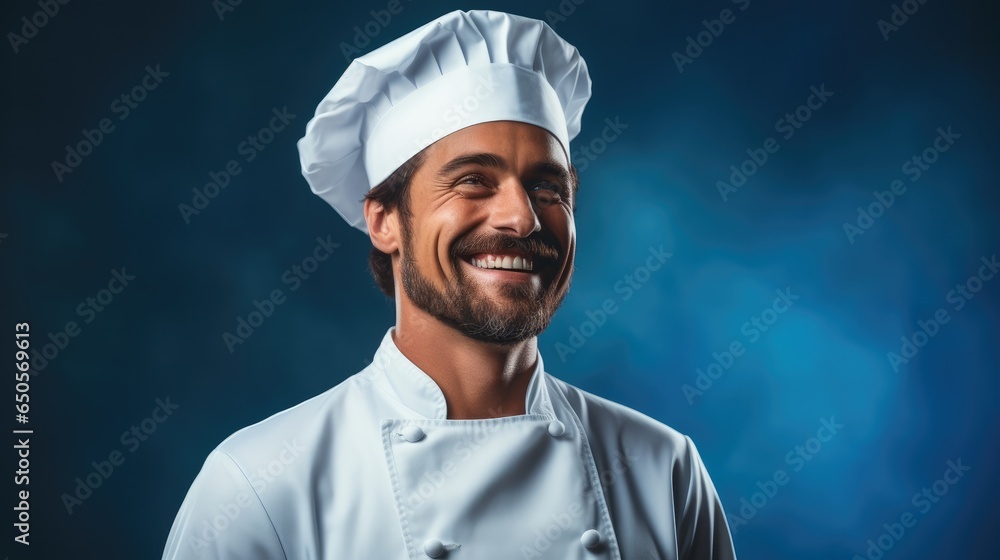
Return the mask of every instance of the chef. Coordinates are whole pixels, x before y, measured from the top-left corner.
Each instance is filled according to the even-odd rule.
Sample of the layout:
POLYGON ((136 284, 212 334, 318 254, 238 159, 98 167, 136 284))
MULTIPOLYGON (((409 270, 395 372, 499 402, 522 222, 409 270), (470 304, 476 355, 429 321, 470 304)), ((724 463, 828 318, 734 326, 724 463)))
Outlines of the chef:
POLYGON ((211 452, 183 502, 166 543, 164 558, 378 560, 452 559, 653 560, 735 558, 723 507, 692 440, 641 413, 573 387, 546 372, 536 341, 569 289, 575 254, 574 206, 578 179, 568 156, 592 88, 586 64, 578 52, 541 21, 490 11, 454 11, 354 61, 319 106, 299 145, 303 173, 312 189, 373 242, 370 266, 380 288, 395 300, 396 322, 386 333, 368 367, 324 393, 232 435, 211 452))

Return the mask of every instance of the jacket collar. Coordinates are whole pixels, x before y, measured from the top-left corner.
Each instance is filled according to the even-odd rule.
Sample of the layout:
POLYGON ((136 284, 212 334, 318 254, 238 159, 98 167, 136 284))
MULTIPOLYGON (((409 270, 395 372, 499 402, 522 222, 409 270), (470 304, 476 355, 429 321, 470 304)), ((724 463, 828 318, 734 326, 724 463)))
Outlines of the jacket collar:
MULTIPOLYGON (((377 384, 402 404, 418 415, 431 419, 447 419, 447 404, 442 392, 434 380, 407 358, 394 343, 392 335, 394 327, 390 327, 387 331, 374 357, 372 365, 377 384)), ((541 355, 537 353, 536 365, 531 377, 526 393, 525 408, 527 414, 553 415, 552 406, 547 387, 547 382, 541 355)))

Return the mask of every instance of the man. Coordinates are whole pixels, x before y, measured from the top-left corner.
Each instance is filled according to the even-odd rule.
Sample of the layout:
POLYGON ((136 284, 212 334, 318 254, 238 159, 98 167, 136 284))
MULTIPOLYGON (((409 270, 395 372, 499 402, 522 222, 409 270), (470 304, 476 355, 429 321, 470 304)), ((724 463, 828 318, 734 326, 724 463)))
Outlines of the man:
POLYGON ((322 102, 299 144, 304 174, 314 191, 328 201, 349 223, 368 233, 373 245, 371 268, 380 287, 396 301, 396 325, 388 330, 369 367, 321 395, 234 434, 212 452, 185 499, 168 538, 164 558, 409 559, 731 559, 735 557, 723 509, 695 447, 687 437, 639 413, 577 389, 546 374, 536 341, 568 291, 575 253, 574 207, 576 179, 568 154, 591 90, 587 68, 579 53, 542 22, 495 12, 453 12, 355 61, 322 102))

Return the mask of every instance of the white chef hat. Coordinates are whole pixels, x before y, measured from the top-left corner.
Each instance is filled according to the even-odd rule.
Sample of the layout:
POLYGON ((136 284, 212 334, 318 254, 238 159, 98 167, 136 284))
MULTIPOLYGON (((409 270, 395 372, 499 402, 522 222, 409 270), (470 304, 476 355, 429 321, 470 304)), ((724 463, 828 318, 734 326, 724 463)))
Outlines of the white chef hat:
POLYGON ((442 137, 478 123, 506 120, 534 124, 554 134, 569 157, 569 143, 579 132, 582 113, 591 93, 591 82, 584 59, 543 21, 498 12, 473 10, 451 12, 353 61, 321 103, 298 145, 303 174, 314 193, 326 200, 349 224, 367 233, 363 212, 363 196, 413 156, 442 137))

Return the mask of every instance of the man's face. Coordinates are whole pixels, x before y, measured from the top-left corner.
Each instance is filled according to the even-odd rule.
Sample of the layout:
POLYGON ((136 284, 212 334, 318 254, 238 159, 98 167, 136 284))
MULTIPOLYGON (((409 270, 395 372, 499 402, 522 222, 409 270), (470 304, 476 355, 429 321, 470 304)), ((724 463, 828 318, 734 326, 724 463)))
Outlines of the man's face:
POLYGON ((403 243, 400 259, 402 288, 412 304, 471 338, 498 344, 513 344, 541 334, 568 291, 575 252, 575 228, 568 160, 558 141, 549 132, 529 124, 503 121, 478 124, 447 136, 426 149, 424 162, 412 178, 409 191, 411 219, 401 219, 403 243))

